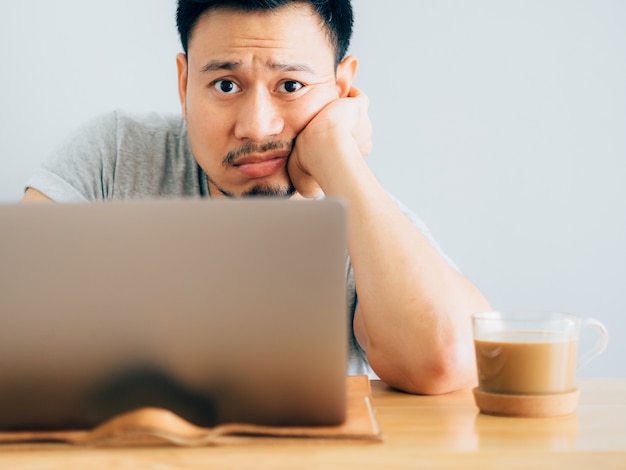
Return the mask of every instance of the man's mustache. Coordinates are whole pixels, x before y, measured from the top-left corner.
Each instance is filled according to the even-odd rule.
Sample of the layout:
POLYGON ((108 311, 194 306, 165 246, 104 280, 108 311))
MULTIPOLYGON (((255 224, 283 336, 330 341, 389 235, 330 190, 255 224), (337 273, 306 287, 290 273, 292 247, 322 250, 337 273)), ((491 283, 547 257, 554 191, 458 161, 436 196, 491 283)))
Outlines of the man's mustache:
POLYGON ((221 164, 224 166, 232 165, 238 158, 255 153, 264 153, 273 150, 291 150, 292 146, 292 142, 278 141, 270 141, 260 145, 251 142, 247 143, 238 149, 228 152, 221 164))

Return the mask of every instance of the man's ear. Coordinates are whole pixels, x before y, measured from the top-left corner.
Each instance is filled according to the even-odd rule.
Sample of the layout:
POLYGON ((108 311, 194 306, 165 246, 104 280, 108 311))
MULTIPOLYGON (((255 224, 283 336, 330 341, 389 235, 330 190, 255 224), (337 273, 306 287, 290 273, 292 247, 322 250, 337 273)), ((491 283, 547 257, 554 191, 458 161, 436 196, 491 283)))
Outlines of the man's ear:
POLYGON ((346 56, 338 65, 336 74, 337 78, 336 82, 340 97, 348 97, 351 89, 358 66, 358 59, 354 56, 346 56))
POLYGON ((176 57, 177 68, 178 76, 178 89, 182 115, 186 120, 186 101, 188 78, 188 73, 187 58, 184 53, 179 53, 176 57))

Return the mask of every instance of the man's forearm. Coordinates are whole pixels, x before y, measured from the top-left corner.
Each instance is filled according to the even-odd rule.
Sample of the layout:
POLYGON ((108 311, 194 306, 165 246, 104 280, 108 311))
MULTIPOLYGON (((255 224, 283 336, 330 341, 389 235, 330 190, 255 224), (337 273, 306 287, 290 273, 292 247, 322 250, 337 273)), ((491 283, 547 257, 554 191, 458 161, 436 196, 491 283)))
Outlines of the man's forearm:
POLYGON ((475 286, 448 264, 440 254, 389 198, 359 153, 355 143, 343 140, 338 145, 336 157, 320 166, 316 178, 326 194, 343 198, 348 203, 348 245, 354 269, 359 304, 355 320, 355 334, 367 353, 370 364, 376 373, 390 385, 415 393, 442 393, 468 385, 475 377, 475 371, 470 316, 472 312, 488 309, 489 305, 475 286))

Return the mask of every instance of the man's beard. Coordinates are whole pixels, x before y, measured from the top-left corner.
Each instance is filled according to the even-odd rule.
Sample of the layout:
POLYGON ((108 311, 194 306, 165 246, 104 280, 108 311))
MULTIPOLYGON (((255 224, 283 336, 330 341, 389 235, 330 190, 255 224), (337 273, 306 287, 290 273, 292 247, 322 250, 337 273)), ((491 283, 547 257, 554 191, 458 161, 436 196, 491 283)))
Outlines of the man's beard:
POLYGON ((288 198, 295 194, 296 190, 290 180, 288 186, 271 186, 268 184, 258 185, 242 193, 241 197, 269 197, 288 198))
POLYGON ((257 144, 249 142, 235 150, 229 151, 222 161, 222 166, 227 166, 236 163, 237 159, 253 153, 264 153, 271 150, 284 149, 291 151, 294 142, 282 141, 275 140, 277 141, 269 141, 263 144, 257 144))
POLYGON ((279 185, 273 186, 266 183, 260 184, 246 190, 239 195, 234 194, 222 188, 218 185, 207 175, 209 182, 223 195, 230 198, 244 197, 265 197, 288 198, 295 194, 296 190, 290 179, 287 185, 279 185))
MULTIPOLYGON (((232 198, 239 197, 267 197, 288 198, 294 195, 296 190, 290 179, 286 185, 279 185, 273 186, 267 183, 262 183, 244 191, 238 196, 222 188, 213 180, 209 177, 209 181, 225 196, 232 198)), ((286 149, 290 150, 293 146, 293 142, 279 141, 270 141, 262 144, 247 143, 238 149, 231 151, 222 159, 222 166, 229 166, 235 164, 238 159, 255 152, 262 153, 277 149, 286 149)))

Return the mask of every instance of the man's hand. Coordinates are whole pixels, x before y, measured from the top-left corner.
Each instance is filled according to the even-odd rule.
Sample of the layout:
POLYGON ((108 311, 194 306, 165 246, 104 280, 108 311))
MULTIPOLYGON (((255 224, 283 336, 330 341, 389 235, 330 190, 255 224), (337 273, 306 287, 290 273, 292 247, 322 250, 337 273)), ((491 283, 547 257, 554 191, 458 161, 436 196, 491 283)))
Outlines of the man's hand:
POLYGON ((305 197, 310 198, 321 196, 323 192, 323 182, 319 180, 323 172, 321 168, 329 159, 351 157, 341 151, 349 145, 357 145, 362 158, 371 152, 372 144, 372 128, 368 113, 369 105, 369 98, 356 87, 352 87, 347 97, 334 100, 322 109, 305 127, 296 138, 295 145, 288 163, 288 172, 291 180, 299 194, 305 197))

